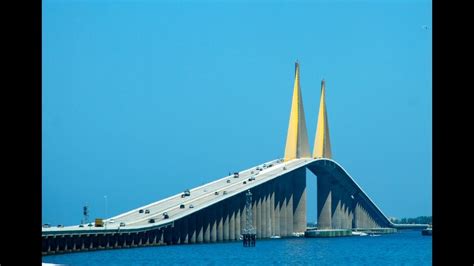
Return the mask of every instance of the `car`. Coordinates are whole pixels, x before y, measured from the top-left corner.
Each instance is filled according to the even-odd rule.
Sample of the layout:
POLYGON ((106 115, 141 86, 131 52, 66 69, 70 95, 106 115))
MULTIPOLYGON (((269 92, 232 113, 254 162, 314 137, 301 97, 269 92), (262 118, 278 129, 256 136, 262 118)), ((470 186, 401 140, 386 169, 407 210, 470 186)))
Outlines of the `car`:
POLYGON ((229 183, 232 181, 228 180, 225 182, 229 183))
POLYGON ((190 196, 190 192, 189 189, 186 189, 181 196, 183 198, 187 196, 190 196))
POLYGON ((254 171, 252 169, 251 174, 254 174, 254 171))
POLYGON ((256 172, 255 175, 258 175, 259 173, 260 172, 256 172))
POLYGON ((215 195, 219 195, 219 192, 217 191, 214 192, 215 195))
POLYGON ((90 223, 89 222, 88 227, 92 227, 93 225, 94 224, 90 223))
POLYGON ((79 227, 84 227, 84 225, 82 224, 80 224, 79 227))
POLYGON ((181 209, 185 208, 185 206, 186 205, 182 204, 180 206, 181 209))
POLYGON ((252 181, 255 180, 255 176, 251 176, 248 180, 248 181, 252 181))
POLYGON ((257 167, 256 170, 259 171, 264 170, 260 167, 257 167))
POLYGON ((143 213, 144 211, 145 210, 141 209, 140 208, 139 213, 143 213))
POLYGON ((114 223, 116 222, 112 219, 111 219, 107 222, 110 223, 114 223))
POLYGON ((227 193, 227 191, 223 191, 223 195, 226 195, 227 193))
POLYGON ((123 222, 121 222, 119 226, 124 226, 127 225, 123 222))
POLYGON ((193 208, 195 207, 191 204, 190 203, 189 208, 193 208))
POLYGON ((155 223, 155 219, 152 218, 147 221, 150 223, 155 223))
POLYGON ((234 178, 238 178, 239 177, 239 173, 238 172, 234 172, 233 175, 234 178))
POLYGON ((64 226, 60 224, 56 226, 58 227, 59 228, 65 227, 64 226))
POLYGON ((41 227, 46 228, 50 228, 50 224, 45 224, 41 227))
POLYGON ((245 181, 243 181, 243 184, 247 184, 247 182, 245 181))
POLYGON ((145 214, 149 214, 150 212, 151 211, 147 209, 146 211, 145 209, 145 214))
POLYGON ((169 214, 168 216, 167 212, 165 212, 163 213, 164 219, 168 219, 169 218, 169 214))
POLYGON ((284 166, 283 169, 284 170, 288 169, 284 166))

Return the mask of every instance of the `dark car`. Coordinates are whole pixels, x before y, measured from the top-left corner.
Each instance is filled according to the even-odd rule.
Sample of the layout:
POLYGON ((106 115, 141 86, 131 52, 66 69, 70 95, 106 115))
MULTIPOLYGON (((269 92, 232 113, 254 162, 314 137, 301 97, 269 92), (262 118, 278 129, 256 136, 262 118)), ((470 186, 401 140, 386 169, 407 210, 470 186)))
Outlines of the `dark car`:
POLYGON ((84 225, 82 224, 80 224, 79 227, 84 227, 84 225))
POLYGON ((43 228, 50 228, 50 224, 45 224, 44 223, 43 228))
POLYGON ((60 224, 56 226, 58 227, 59 228, 65 227, 64 226, 60 224))
POLYGON ((245 181, 243 181, 243 184, 247 184, 247 182, 245 181))
POLYGON ((185 208, 185 206, 186 205, 182 204, 180 206, 181 209, 185 208))
POLYGON ((94 225, 91 223, 89 223, 88 226, 91 227, 94 225))
POLYGON ((140 208, 139 213, 143 213, 144 211, 145 210, 141 209, 140 208))
POLYGON ((149 214, 151 212, 148 210, 149 209, 145 210, 145 214, 149 214))
POLYGON ((164 219, 168 219, 169 218, 169 214, 168 216, 167 212, 165 212, 163 213, 164 219))
POLYGON ((121 222, 119 226, 124 226, 127 225, 123 222, 121 222))
POLYGON ((151 218, 151 220, 150 218, 148 222, 151 223, 155 223, 155 219, 151 218))
POLYGON ((213 194, 218 195, 219 195, 219 192, 217 191, 213 194))

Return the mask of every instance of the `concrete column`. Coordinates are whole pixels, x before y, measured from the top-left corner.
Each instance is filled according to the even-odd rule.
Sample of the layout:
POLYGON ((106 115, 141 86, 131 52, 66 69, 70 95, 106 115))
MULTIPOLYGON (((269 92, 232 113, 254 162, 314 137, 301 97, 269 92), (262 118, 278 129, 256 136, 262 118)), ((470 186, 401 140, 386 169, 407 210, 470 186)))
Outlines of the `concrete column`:
POLYGON ((172 244, 180 244, 180 232, 181 220, 177 220, 175 221, 174 222, 174 226, 171 231, 172 231, 171 236, 172 234, 172 244))
POLYGON ((203 225, 204 231, 204 241, 205 243, 209 243, 211 240, 210 241, 211 223, 211 210, 212 206, 210 206, 203 210, 203 225))
POLYGON ((265 184, 266 198, 266 232, 265 236, 268 237, 270 237, 272 233, 272 227, 271 212, 272 208, 271 201, 271 187, 269 183, 267 183, 265 184))
POLYGON ((273 235, 279 236, 281 235, 280 226, 280 216, 281 202, 282 198, 281 196, 281 192, 279 189, 279 185, 281 181, 281 177, 280 177, 276 179, 275 178, 273 183, 274 199, 274 224, 275 222, 274 231, 273 235))
POLYGON ((217 210, 217 222, 218 220, 217 229, 217 240, 218 242, 222 242, 223 240, 223 233, 224 211, 224 206, 222 201, 216 204, 217 210))
POLYGON ((229 225, 230 221, 231 203, 231 198, 227 198, 223 203, 223 241, 228 241, 229 239, 229 232, 230 230, 229 225))
POLYGON ((267 201, 266 194, 265 184, 262 184, 261 187, 261 230, 261 238, 265 238, 267 237, 266 233, 267 229, 266 212, 267 201))
POLYGON ((244 191, 241 195, 241 232, 240 232, 242 235, 246 226, 247 213, 246 208, 245 192, 244 191))
POLYGON ((276 235, 276 231, 275 226, 276 226, 275 219, 275 208, 277 207, 275 203, 275 180, 272 180, 270 184, 270 222, 272 226, 272 229, 270 233, 270 236, 276 235))
POLYGON ((332 195, 331 203, 332 203, 331 207, 332 213, 331 222, 331 228, 334 229, 340 229, 340 201, 338 185, 336 184, 330 184, 331 186, 331 197, 332 195))
POLYGON ((253 189, 252 192, 252 222, 253 228, 255 228, 258 234, 257 219, 257 198, 258 196, 257 189, 253 189))
POLYGON ((217 218, 218 220, 217 213, 217 205, 214 204, 213 206, 210 206, 210 212, 211 210, 210 217, 211 225, 210 242, 216 242, 217 240, 217 225, 218 223, 217 218))
POLYGON ((261 186, 257 186, 259 187, 256 187, 256 191, 255 196, 257 200, 256 205, 256 214, 257 234, 257 238, 262 238, 262 197, 261 186))
POLYGON ((165 233, 165 228, 161 228, 163 229, 160 229, 159 234, 159 239, 158 237, 159 241, 158 239, 159 244, 163 245, 167 243, 165 243, 165 237, 164 239, 165 233))
POLYGON ((236 211, 235 222, 235 234, 234 239, 238 241, 241 233, 241 211, 242 210, 241 203, 241 197, 240 195, 236 195, 234 198, 236 211))
POLYGON ((196 214, 198 213, 194 213, 190 215, 188 219, 188 231, 189 243, 196 243, 196 214))
POLYGON ((279 183, 280 188, 279 189, 281 193, 282 201, 281 200, 280 217, 280 235, 283 236, 287 236, 287 208, 288 196, 286 192, 286 179, 288 176, 288 174, 285 174, 285 175, 280 178, 282 178, 279 183))
POLYGON ((293 179, 294 203, 293 201, 294 215, 293 228, 295 232, 302 232, 306 231, 306 226, 307 222, 306 215, 306 168, 296 170, 296 174, 293 179))
POLYGON ((332 199, 330 183, 329 176, 321 174, 317 176, 317 190, 318 222, 318 229, 332 229, 332 213, 331 209, 332 205, 332 199))
POLYGON ((181 217, 180 237, 180 243, 183 244, 188 244, 189 232, 188 230, 189 216, 187 216, 182 218, 181 217))
POLYGON ((196 242, 199 243, 203 243, 204 239, 203 237, 204 233, 204 224, 203 220, 204 216, 204 211, 205 209, 201 210, 196 213, 196 231, 197 229, 196 238, 196 242))
POLYGON ((235 218, 237 207, 238 207, 236 203, 236 197, 234 196, 229 199, 229 213, 230 217, 229 224, 229 236, 228 240, 232 241, 235 240, 235 218))
POLYGON ((347 206, 347 191, 344 190, 343 195, 342 207, 343 213, 343 227, 344 229, 348 229, 349 228, 348 223, 349 225, 349 214, 347 206))
POLYGON ((293 178, 295 174, 293 171, 292 175, 288 176, 287 180, 286 181, 287 186, 286 187, 286 194, 288 199, 287 202, 287 217, 286 221, 287 225, 287 236, 291 236, 294 231, 293 230, 293 193, 292 178, 293 178))

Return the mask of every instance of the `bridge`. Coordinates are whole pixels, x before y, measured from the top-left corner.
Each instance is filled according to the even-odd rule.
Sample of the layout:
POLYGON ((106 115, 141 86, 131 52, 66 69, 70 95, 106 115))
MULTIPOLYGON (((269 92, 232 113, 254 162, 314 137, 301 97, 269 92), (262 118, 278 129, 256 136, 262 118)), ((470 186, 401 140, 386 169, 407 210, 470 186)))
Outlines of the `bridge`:
POLYGON ((292 103, 284 156, 241 171, 192 189, 187 196, 181 192, 172 196, 106 219, 103 227, 84 225, 42 228, 42 255, 70 252, 145 246, 223 242, 239 240, 246 220, 246 199, 245 194, 249 189, 252 193, 252 222, 258 238, 269 238, 273 236, 288 237, 303 234, 306 230, 306 168, 317 176, 317 197, 318 229, 350 229, 354 230, 388 228, 426 228, 428 225, 402 225, 392 223, 342 166, 332 158, 329 130, 325 98, 325 81, 321 82, 321 95, 313 155, 310 151, 300 85, 299 63, 296 63, 292 103))

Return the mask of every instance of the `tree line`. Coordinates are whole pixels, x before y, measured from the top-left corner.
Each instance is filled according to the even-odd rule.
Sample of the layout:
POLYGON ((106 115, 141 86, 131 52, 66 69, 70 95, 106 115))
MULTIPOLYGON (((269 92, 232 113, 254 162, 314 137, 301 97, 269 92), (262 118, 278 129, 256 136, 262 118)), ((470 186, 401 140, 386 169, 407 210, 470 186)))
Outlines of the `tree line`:
POLYGON ((432 216, 418 216, 420 217, 412 218, 403 218, 399 219, 393 218, 389 219, 394 223, 401 224, 431 224, 432 222, 432 216))

